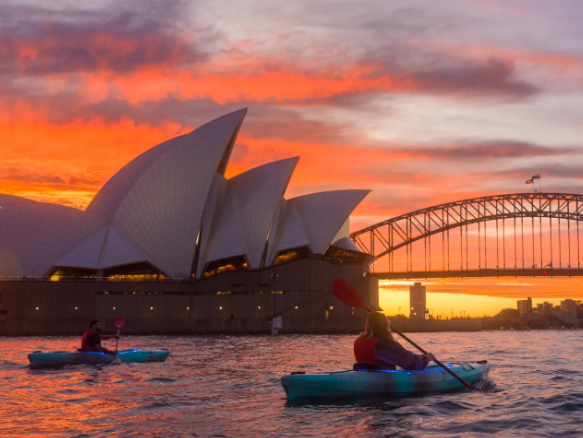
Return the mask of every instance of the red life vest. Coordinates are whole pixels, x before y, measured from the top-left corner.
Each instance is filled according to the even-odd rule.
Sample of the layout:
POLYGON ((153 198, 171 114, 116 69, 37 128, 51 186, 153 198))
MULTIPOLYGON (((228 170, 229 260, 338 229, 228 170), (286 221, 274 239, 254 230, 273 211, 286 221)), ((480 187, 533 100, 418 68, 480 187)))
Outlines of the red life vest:
POLYGON ((379 340, 379 338, 368 339, 366 338, 357 338, 354 343, 354 351, 356 362, 363 362, 376 364, 378 365, 374 347, 379 340))
MULTIPOLYGON (((88 342, 88 338, 91 333, 92 332, 86 331, 82 337, 81 344, 81 348, 82 350, 86 350, 88 351, 93 350, 93 346, 89 347, 88 342)), ((99 338, 99 339, 101 343, 101 336, 99 335, 98 334, 99 338)))

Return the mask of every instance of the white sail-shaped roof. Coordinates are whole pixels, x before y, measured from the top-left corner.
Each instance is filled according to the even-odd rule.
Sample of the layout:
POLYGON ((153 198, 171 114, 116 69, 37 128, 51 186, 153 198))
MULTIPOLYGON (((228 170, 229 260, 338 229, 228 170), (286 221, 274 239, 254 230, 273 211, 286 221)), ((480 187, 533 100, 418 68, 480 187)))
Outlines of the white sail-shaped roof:
POLYGON ((229 180, 223 208, 216 226, 213 230, 205 260, 208 262, 245 254, 250 269, 255 269, 260 267, 266 248, 266 244, 275 220, 277 219, 281 200, 299 158, 295 157, 266 164, 243 173, 229 180), (234 237, 237 232, 239 237, 234 237))
POLYGON ((265 265, 268 266, 272 265, 275 258, 277 254, 277 245, 280 233, 284 229, 284 225, 287 203, 284 197, 282 196, 275 214, 273 224, 270 231, 268 240, 267 245, 266 261, 265 265))
MULTIPOLYGON (((310 242, 307 236, 301 220, 294 204, 287 201, 285 209, 285 216, 281 224, 276 242, 277 251, 305 246, 309 246, 310 242)), ((275 259, 276 253, 272 253, 270 259, 270 264, 275 259)))
POLYGON ((237 256, 245 256, 247 251, 240 225, 236 215, 235 208, 231 194, 227 189, 222 205, 220 209, 220 213, 213 223, 211 232, 204 256, 204 261, 207 262, 229 258, 237 256))
POLYGON ((189 133, 156 146, 130 162, 107 182, 84 212, 63 206, 40 203, 8 195, 0 195, 0 278, 11 276, 43 276, 58 268, 90 269, 99 272, 110 268, 147 263, 169 277, 186 278, 196 271, 196 278, 202 278, 209 263, 243 255, 250 270, 270 265, 282 250, 307 246, 316 254, 323 254, 332 242, 347 246, 348 216, 369 191, 363 190, 345 190, 312 194, 285 201, 284 194, 299 158, 289 158, 260 166, 227 180, 224 173, 246 111, 240 110, 214 120, 189 133))
POLYGON ((133 245, 128 243, 119 235, 114 226, 110 225, 102 228, 94 234, 89 236, 83 240, 66 254, 55 262, 53 266, 64 267, 74 267, 88 269, 98 270, 121 265, 126 265, 147 260, 147 258, 144 254, 139 252, 139 245, 135 243, 133 245))
POLYGON ((343 224, 340 227, 333 238, 331 240, 332 243, 336 242, 341 239, 344 238, 349 238, 349 217, 347 217, 343 224))
POLYGON ((138 244, 133 245, 124 240, 117 231, 114 226, 111 226, 107 235, 106 242, 100 255, 99 264, 99 269, 105 269, 122 265, 127 265, 147 260, 146 256, 137 249, 138 244))
POLYGON ((196 270, 196 278, 200 277, 204 274, 203 270, 205 265, 205 256, 213 227, 213 225, 218 218, 225 197, 228 181, 223 175, 216 174, 215 179, 211 188, 203 216, 202 228, 201 229, 196 270))
POLYGON ((171 277, 190 277, 197 237, 201 228, 204 210, 216 173, 223 175, 246 110, 240 110, 214 120, 198 128, 189 134, 178 137, 153 148, 134 160, 117 173, 103 188, 88 207, 87 211, 108 221, 115 229, 120 242, 125 242, 124 253, 130 258, 144 258, 171 277))
POLYGON ((171 276, 176 277, 189 277, 191 272, 197 235, 201 226, 204 209, 215 174, 220 171, 224 156, 229 155, 234 143, 235 137, 245 114, 245 109, 217 119, 178 139, 173 146, 164 152, 146 169, 142 173, 128 192, 113 219, 113 223, 123 237, 138 242, 152 263, 171 276))
POLYGON ((334 242, 333 241, 332 246, 339 248, 345 249, 350 251, 361 252, 361 251, 358 247, 350 238, 351 237, 344 237, 334 242))
POLYGON ((221 155, 221 160, 215 171, 224 174, 230 155, 247 109, 243 109, 225 115, 201 126, 191 133, 171 139, 148 150, 137 157, 117 172, 102 188, 88 206, 86 211, 107 219, 112 219, 123 200, 128 194, 130 190, 142 175, 145 170, 149 167, 164 153, 184 143, 185 137, 189 137, 190 144, 197 142, 196 146, 203 154, 208 150, 215 152, 220 149, 221 155))
POLYGON ((43 203, 8 195, 0 195, 0 255, 7 265, 0 265, 0 275, 14 274, 28 276, 42 276, 47 274, 51 269, 55 260, 61 257, 88 234, 96 231, 100 224, 99 220, 76 209, 59 205, 43 203))
POLYGON ((15 248, 10 242, 0 243, 0 279, 14 280, 14 279, 25 275, 23 268, 15 248))
POLYGON ((107 236, 109 227, 105 226, 95 233, 89 236, 83 240, 62 257, 57 260, 53 264, 60 267, 74 267, 97 270, 99 267, 99 263, 102 250, 105 240, 107 236))
POLYGON ((290 199, 287 204, 286 225, 282 233, 282 237, 278 244, 278 249, 283 250, 299 246, 307 238, 312 252, 316 254, 324 254, 352 211, 370 191, 366 190, 340 190, 334 191, 321 192, 290 199))

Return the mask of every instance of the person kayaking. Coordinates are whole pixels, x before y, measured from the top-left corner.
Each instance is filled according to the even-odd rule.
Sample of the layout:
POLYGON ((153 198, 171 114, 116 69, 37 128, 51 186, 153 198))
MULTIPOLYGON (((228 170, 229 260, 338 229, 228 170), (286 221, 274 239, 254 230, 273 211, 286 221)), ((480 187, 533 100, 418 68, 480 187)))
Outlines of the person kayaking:
POLYGON ((120 329, 118 328, 116 335, 101 335, 102 331, 102 323, 98 320, 92 320, 89 325, 90 330, 85 332, 82 338, 81 343, 81 351, 87 351, 102 352, 106 354, 115 354, 116 352, 106 348, 101 345, 102 340, 119 339, 120 335, 120 329))
POLYGON ((427 355, 419 355, 407 350, 393 338, 387 317, 383 313, 377 312, 373 312, 368 314, 365 327, 365 331, 361 333, 354 343, 354 350, 356 361, 362 363, 372 363, 377 365, 384 369, 390 369, 395 370, 397 366, 405 370, 421 370, 425 369, 429 362, 435 360, 435 356, 429 352, 427 355))

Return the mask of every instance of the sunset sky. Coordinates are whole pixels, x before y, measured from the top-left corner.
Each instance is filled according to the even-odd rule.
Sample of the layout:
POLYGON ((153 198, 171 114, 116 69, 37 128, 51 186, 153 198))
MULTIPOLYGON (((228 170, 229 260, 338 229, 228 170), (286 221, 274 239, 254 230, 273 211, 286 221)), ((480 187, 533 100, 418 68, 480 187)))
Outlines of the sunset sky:
MULTIPOLYGON (((549 2, 527 0, 359 1, 304 1, 284 2, 244 0, 99 2, 0 0, 0 192, 84 209, 101 186, 127 162, 153 146, 223 114, 244 107, 250 108, 233 153, 227 177, 268 162, 292 156, 301 157, 286 197, 324 190, 362 188, 373 190, 350 218, 353 231, 400 214, 445 202, 480 196, 530 191, 524 180, 541 173, 543 192, 583 193, 583 26, 583 4, 580 0, 549 2)), ((583 283, 577 279, 512 281, 459 280, 428 285, 433 292, 471 295, 477 311, 487 305, 479 296, 508 297, 510 305, 519 295, 540 298, 580 297, 583 283)), ((388 296, 408 289, 405 283, 384 287, 383 299, 395 304, 388 296)))

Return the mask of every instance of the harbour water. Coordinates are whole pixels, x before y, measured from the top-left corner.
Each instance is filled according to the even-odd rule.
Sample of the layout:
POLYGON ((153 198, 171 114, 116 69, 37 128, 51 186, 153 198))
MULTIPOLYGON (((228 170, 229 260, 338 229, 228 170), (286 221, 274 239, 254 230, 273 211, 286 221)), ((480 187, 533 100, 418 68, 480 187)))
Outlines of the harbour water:
POLYGON ((331 436, 338 437, 433 436, 437 437, 466 436, 521 436, 530 437, 583 436, 583 370, 582 366, 583 344, 581 331, 559 331, 497 332, 486 331, 477 333, 415 333, 412 338, 443 361, 488 359, 494 366, 481 392, 465 392, 395 399, 387 398, 307 400, 288 402, 279 382, 281 376, 295 370, 317 372, 346 370, 352 367, 352 336, 201 336, 179 337, 123 337, 119 347, 168 348, 173 352, 166 363, 136 364, 116 364, 105 366, 72 366, 57 370, 30 370, 26 354, 36 350, 71 350, 78 342, 78 338, 0 338, 0 419, 0 436, 85 437, 172 437, 331 436))

